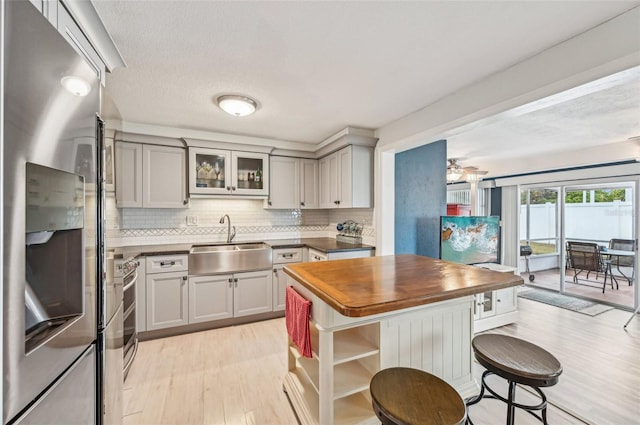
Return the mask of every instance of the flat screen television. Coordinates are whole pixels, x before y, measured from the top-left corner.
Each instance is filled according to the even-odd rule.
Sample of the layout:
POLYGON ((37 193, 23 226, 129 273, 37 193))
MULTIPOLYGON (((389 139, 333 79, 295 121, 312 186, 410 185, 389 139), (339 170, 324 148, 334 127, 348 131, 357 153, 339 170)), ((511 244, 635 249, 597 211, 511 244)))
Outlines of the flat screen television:
POLYGON ((500 219, 496 216, 441 216, 440 259, 465 264, 494 263, 500 263, 500 219))

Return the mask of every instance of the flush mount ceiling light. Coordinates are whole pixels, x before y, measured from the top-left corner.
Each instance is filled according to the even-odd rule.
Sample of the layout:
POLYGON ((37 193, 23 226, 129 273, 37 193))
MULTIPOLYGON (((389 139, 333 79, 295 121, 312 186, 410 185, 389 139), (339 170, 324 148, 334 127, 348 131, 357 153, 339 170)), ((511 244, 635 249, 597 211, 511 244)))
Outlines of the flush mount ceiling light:
POLYGON ((448 159, 448 163, 446 177, 447 182, 453 182, 459 180, 462 176, 464 172, 461 166, 457 163, 457 159, 448 159))
POLYGON ((231 115, 240 117, 252 114, 257 109, 257 102, 249 97, 238 95, 221 95, 216 100, 219 107, 224 111, 231 115))
POLYGON ((79 97, 84 97, 90 92, 91 88, 90 84, 86 81, 81 78, 74 76, 65 76, 60 81, 64 88, 72 94, 79 97))

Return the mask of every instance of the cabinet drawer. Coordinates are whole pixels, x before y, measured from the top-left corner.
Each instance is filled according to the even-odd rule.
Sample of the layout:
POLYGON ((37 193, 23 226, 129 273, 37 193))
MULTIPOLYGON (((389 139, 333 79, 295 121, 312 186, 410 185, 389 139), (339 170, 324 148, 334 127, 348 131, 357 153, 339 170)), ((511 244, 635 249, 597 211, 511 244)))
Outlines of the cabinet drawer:
POLYGON ((273 249, 273 263, 276 264, 291 263, 302 262, 302 248, 294 248, 286 249, 273 249))
POLYGON ((309 262, 326 261, 328 260, 327 254, 321 252, 313 249, 309 247, 309 262))
POLYGON ((168 272, 188 271, 188 255, 184 254, 178 255, 150 256, 146 258, 146 273, 148 274, 168 272))

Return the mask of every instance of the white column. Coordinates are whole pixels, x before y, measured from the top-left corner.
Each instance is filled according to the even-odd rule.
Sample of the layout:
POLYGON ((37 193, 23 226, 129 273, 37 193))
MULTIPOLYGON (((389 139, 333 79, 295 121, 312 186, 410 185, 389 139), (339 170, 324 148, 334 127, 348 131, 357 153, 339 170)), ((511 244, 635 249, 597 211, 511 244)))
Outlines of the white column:
POLYGON ((470 194, 471 216, 478 215, 480 210, 478 192, 478 183, 477 179, 472 181, 469 181, 470 185, 470 194))

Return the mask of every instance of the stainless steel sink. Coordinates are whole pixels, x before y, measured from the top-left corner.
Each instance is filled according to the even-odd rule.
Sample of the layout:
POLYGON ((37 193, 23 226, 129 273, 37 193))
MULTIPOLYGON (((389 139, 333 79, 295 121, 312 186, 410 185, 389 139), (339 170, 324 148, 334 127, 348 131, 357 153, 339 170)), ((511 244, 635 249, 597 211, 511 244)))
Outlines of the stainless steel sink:
POLYGON ((263 243, 247 243, 249 244, 245 244, 235 245, 238 250, 260 249, 264 249, 269 248, 270 250, 270 247, 269 247, 263 243))
POLYGON ((214 246, 200 246, 192 247, 190 253, 207 253, 211 252, 232 251, 237 250, 236 245, 216 245, 214 246))
POLYGON ((269 269, 272 265, 272 251, 271 247, 263 243, 247 243, 242 244, 199 246, 192 247, 189 256, 189 275, 197 275, 220 274, 249 271, 269 269))

